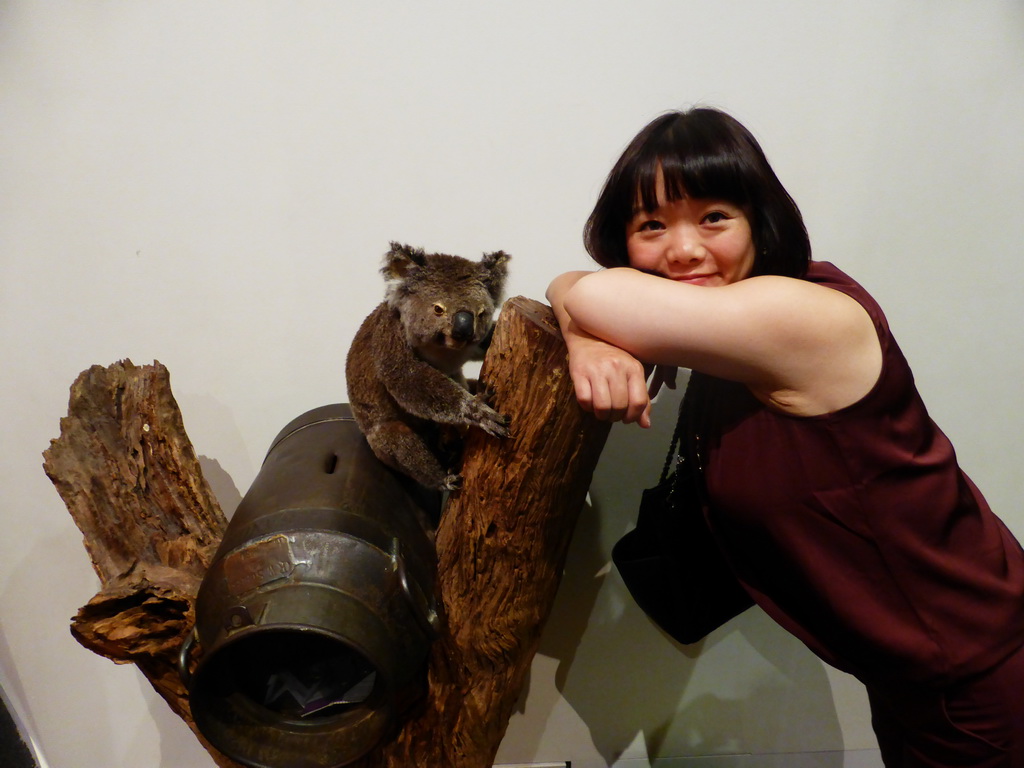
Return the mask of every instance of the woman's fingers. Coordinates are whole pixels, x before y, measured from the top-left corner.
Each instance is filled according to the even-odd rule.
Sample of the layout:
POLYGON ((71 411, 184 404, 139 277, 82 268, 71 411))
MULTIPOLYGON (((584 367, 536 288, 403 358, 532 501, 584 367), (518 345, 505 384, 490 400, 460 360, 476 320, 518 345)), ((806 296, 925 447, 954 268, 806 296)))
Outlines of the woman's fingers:
POLYGON ((584 360, 577 360, 571 371, 579 404, 600 420, 649 425, 649 400, 643 367, 636 359, 621 350, 613 347, 596 351, 584 360))

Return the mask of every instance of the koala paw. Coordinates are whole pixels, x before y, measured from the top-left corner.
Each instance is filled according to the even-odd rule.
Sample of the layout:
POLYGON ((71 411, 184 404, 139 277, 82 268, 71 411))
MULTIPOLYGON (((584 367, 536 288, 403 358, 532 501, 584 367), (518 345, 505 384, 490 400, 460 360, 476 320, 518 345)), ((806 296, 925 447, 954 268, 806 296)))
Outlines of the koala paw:
POLYGON ((495 390, 476 379, 470 380, 470 392, 474 394, 475 397, 488 404, 492 402, 496 393, 495 390))
POLYGON ((509 419, 496 411, 484 402, 481 395, 470 400, 468 419, 469 423, 482 429, 489 434, 503 439, 509 436, 509 419))
POLYGON ((447 474, 442 482, 440 490, 449 491, 458 491, 462 489, 463 479, 461 474, 447 474))

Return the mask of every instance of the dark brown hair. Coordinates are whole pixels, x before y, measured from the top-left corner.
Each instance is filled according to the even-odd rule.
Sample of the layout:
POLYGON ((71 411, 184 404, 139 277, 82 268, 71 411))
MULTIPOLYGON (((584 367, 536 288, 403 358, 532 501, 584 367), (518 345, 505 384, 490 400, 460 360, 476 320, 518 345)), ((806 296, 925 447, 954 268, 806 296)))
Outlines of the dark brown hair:
POLYGON ((750 221, 756 257, 752 275, 765 274, 803 277, 810 260, 811 248, 800 211, 775 174, 756 139, 741 123, 720 110, 703 107, 669 113, 652 120, 631 142, 610 172, 584 231, 585 247, 595 261, 605 267, 628 266, 625 228, 633 216, 638 200, 648 213, 658 208, 656 183, 659 168, 663 174, 666 198, 671 202, 688 195, 693 198, 722 200, 741 207, 750 221))

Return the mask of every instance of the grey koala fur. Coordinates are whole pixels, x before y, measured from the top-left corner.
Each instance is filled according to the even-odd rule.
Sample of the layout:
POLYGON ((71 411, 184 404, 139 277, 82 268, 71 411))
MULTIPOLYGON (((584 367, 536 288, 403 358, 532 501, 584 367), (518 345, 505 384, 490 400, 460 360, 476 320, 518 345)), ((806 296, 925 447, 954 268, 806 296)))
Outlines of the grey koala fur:
POLYGON ((466 361, 483 358, 482 344, 493 327, 493 313, 503 293, 509 256, 502 251, 485 254, 479 262, 392 242, 380 270, 387 282, 385 299, 364 321, 353 340, 345 363, 349 402, 356 421, 378 459, 431 489, 456 490, 461 486, 461 476, 447 466, 454 458, 446 455, 442 434, 451 430, 441 425, 479 428, 498 437, 508 436, 507 419, 485 403, 486 393, 471 394, 461 368, 466 361))

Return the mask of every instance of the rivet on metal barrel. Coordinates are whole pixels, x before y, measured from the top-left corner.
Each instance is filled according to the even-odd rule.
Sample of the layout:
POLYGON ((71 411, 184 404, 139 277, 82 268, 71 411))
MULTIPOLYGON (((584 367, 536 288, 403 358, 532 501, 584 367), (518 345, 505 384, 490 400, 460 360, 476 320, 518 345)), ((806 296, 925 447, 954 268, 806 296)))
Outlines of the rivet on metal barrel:
POLYGON ((276 437, 257 476, 234 515, 198 593, 196 634, 181 651, 194 723, 211 744, 237 762, 257 768, 332 768, 353 762, 374 747, 391 731, 402 700, 420 681, 438 617, 433 599, 436 559, 426 520, 435 515, 441 499, 386 468, 371 452, 345 404, 318 408, 295 419, 276 437), (193 641, 203 653, 190 680, 185 670, 193 641))

